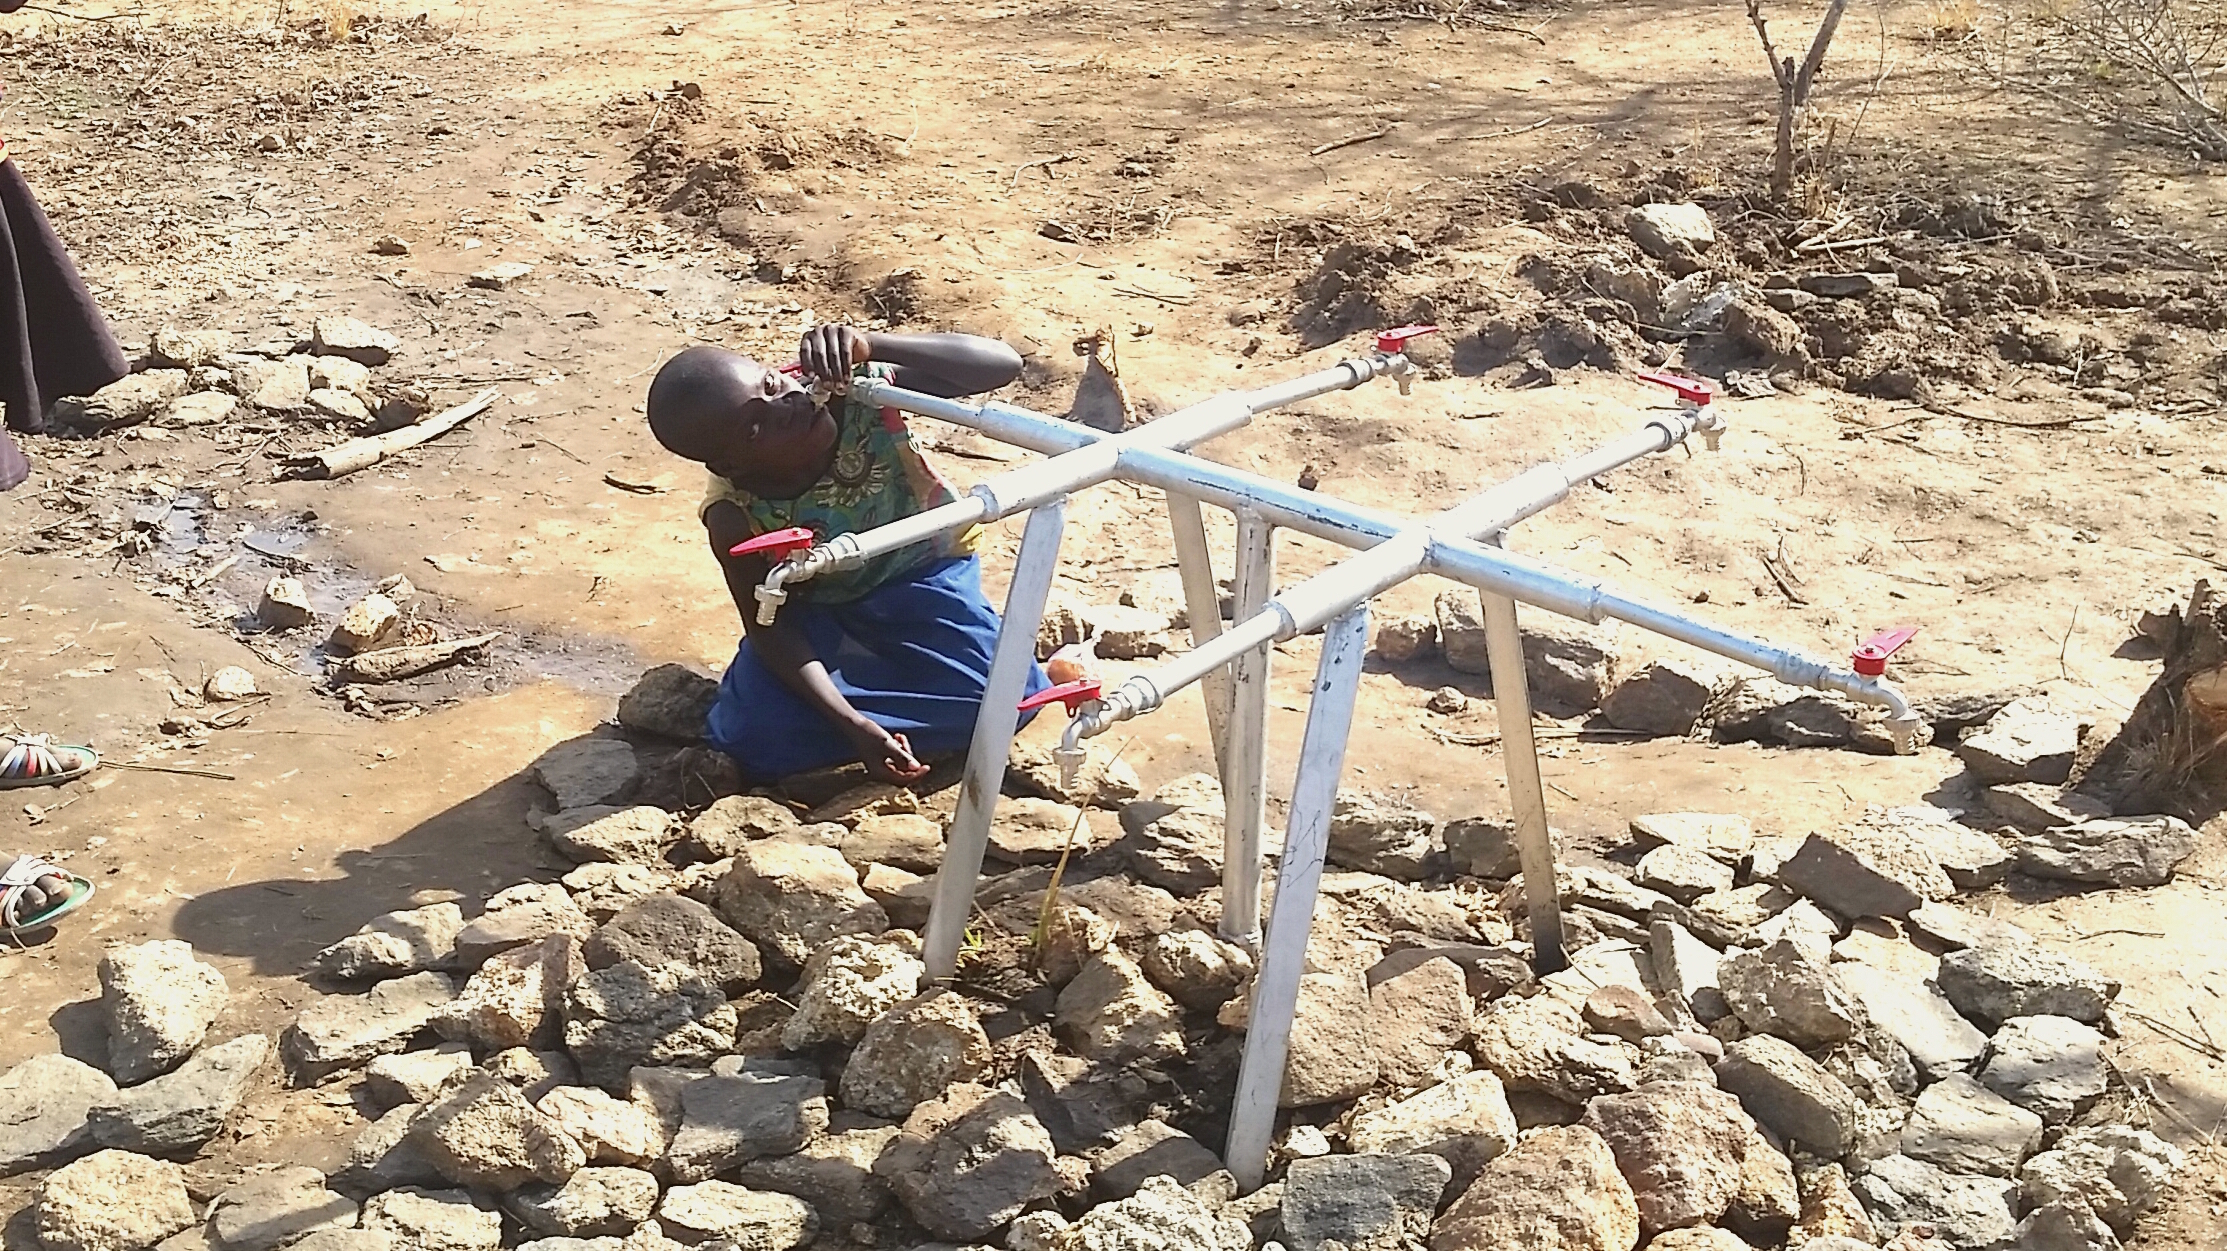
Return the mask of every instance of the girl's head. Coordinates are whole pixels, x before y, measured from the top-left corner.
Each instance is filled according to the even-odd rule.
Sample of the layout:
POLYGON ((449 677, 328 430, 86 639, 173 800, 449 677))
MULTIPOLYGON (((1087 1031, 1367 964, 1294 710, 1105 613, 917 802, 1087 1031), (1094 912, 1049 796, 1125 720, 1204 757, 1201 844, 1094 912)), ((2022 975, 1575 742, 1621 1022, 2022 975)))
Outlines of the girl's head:
POLYGON ((661 368, 650 388, 645 409, 653 434, 668 451, 702 464, 713 473, 756 495, 779 495, 800 481, 816 479, 838 436, 833 418, 791 375, 725 349, 700 345, 681 352, 661 368))

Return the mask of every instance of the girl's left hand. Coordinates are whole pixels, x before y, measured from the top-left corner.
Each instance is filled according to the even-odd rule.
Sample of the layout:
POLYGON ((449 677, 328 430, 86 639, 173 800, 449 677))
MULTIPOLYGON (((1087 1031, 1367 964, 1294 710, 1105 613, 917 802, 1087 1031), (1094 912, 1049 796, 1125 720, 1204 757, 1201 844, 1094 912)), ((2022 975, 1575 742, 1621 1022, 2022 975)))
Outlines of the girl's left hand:
POLYGON ((798 353, 798 360, 806 377, 837 383, 848 381, 855 366, 867 363, 871 358, 871 345, 866 334, 846 325, 832 323, 814 327, 801 337, 798 353))

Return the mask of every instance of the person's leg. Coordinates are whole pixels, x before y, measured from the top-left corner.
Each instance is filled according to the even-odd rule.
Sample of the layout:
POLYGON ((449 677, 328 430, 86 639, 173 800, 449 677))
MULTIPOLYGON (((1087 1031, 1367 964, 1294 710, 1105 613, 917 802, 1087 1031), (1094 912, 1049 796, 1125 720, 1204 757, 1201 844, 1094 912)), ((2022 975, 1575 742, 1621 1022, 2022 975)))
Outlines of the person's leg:
MULTIPOLYGON (((850 761, 854 755, 849 742, 820 712, 779 681, 760 661, 747 639, 741 643, 720 684, 717 700, 707 717, 706 738, 711 745, 734 759, 753 783, 766 781, 850 761)), ((810 606, 796 605, 784 610, 793 612, 810 606)))
POLYGON ((13 160, 0 160, 0 215, 6 222, 0 265, 0 352, 7 360, 7 369, 0 372, 0 401, 7 403, 10 426, 34 433, 44 429, 45 406, 56 397, 87 395, 125 376, 129 368, 105 318, 13 160))

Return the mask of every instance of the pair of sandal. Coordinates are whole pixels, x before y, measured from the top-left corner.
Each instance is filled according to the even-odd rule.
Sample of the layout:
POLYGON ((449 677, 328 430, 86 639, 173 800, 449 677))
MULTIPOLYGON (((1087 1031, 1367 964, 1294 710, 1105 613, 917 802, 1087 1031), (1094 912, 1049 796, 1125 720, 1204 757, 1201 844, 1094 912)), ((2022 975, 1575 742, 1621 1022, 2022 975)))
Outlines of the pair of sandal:
MULTIPOLYGON (((0 933, 18 943, 22 934, 46 928, 82 907, 95 894, 92 882, 37 856, 24 853, 0 868, 0 933)), ((45 735, 0 734, 0 790, 65 783, 90 773, 100 763, 97 753, 86 747, 57 743, 45 735)))

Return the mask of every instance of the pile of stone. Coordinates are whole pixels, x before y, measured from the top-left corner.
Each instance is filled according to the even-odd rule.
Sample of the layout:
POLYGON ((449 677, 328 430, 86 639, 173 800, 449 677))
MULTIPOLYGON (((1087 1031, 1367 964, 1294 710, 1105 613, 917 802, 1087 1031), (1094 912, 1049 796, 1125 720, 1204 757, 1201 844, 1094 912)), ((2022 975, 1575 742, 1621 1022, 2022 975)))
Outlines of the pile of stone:
MULTIPOLYGON (((1503 1251, 1861 1251, 2111 1251, 2157 1198, 2180 1154, 2145 1129, 2119 1122, 2107 1049, 2117 984, 2081 962, 1951 902, 2023 866, 2176 864, 2186 829, 2166 819, 2037 823, 2069 802, 2019 783, 1990 794, 2015 829, 1991 834, 1929 807, 1874 812, 1849 829, 1773 838, 1726 814, 1662 813, 1633 822, 1635 870, 1570 866, 1561 884, 1571 967, 1534 978, 1510 829, 1487 819, 1445 821, 1381 794, 1341 795, 1281 1101, 1286 1113, 1269 1186, 1242 1196, 1215 1156, 1248 1003, 1250 956, 1218 938, 1222 797, 1211 777, 1177 778, 1148 797, 1118 759, 1094 755, 1071 791, 1042 752, 1016 753, 959 978, 931 984, 918 952, 949 799, 867 784, 806 804, 738 793, 685 813, 643 803, 643 754, 622 738, 593 736, 552 747, 534 766, 553 803, 535 822, 573 870, 493 894, 473 915, 449 902, 386 914, 319 954, 314 973, 332 992, 304 1009, 277 1046, 291 1084, 350 1087, 375 1116, 332 1176, 295 1166, 254 1175, 196 1205, 173 1163, 215 1136, 269 1048, 259 1036, 203 1047, 223 984, 179 943, 116 952, 105 967, 116 1077, 52 1056, 0 1076, 5 1168, 55 1167, 35 1199, 42 1251, 495 1251, 972 1247, 1033 1251, 1503 1251)), ((668 665, 621 700, 622 726, 686 736, 710 700, 709 680, 668 665)))
POLYGON ((411 423, 426 410, 426 396, 414 387, 376 383, 371 370, 386 364, 402 344, 396 336, 352 317, 317 317, 309 340, 283 339, 240 349, 224 330, 159 330, 131 374, 87 397, 56 400, 49 417, 66 428, 102 430, 148 423, 166 427, 215 426, 232 420, 244 409, 261 414, 318 416, 354 428, 394 429, 411 423))

